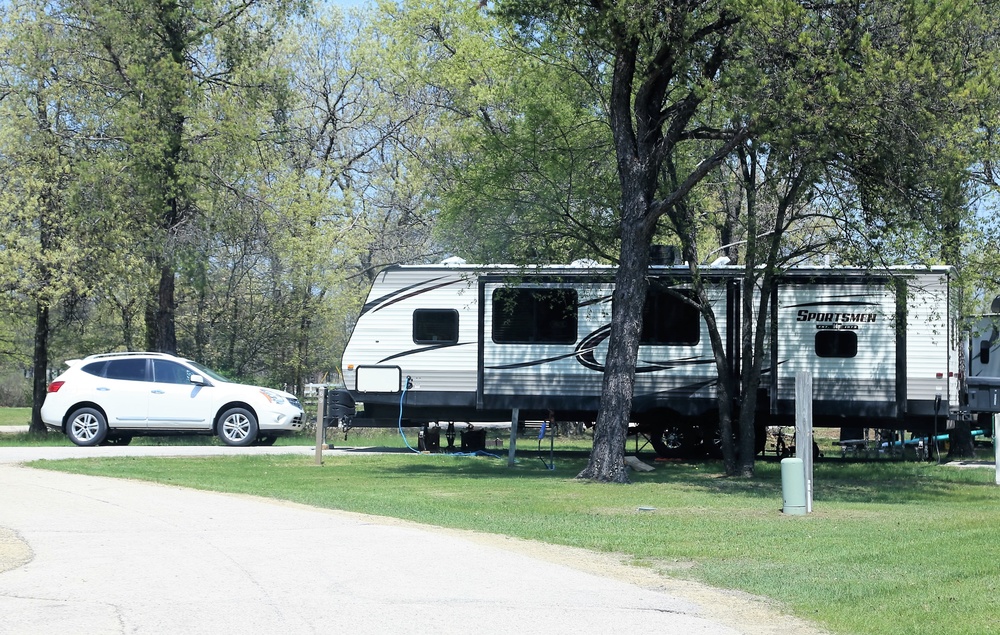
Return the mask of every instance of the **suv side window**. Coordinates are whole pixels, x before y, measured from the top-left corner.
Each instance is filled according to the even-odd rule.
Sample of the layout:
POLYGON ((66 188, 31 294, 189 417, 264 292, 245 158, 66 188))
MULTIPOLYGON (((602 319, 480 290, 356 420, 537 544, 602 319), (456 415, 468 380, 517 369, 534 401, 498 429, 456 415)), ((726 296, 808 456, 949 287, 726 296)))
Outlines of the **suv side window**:
POLYGON ((172 361, 155 359, 152 360, 153 366, 153 381, 162 383, 181 384, 186 384, 190 383, 190 377, 193 373, 185 367, 172 361))
POLYGON ((112 379, 138 381, 146 381, 146 364, 147 360, 144 358, 129 358, 125 359, 109 360, 105 374, 105 378, 112 379))
POLYGON ((107 363, 106 361, 97 361, 84 365, 81 369, 82 371, 95 376, 104 377, 104 370, 107 363))

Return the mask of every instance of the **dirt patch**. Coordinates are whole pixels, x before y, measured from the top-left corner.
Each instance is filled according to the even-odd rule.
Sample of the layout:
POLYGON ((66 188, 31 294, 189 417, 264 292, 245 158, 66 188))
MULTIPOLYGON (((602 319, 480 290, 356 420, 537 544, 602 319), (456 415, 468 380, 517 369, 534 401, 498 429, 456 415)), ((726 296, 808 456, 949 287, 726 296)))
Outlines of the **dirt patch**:
POLYGON ((29 545, 14 531, 0 526, 0 573, 17 568, 31 561, 34 555, 29 545))

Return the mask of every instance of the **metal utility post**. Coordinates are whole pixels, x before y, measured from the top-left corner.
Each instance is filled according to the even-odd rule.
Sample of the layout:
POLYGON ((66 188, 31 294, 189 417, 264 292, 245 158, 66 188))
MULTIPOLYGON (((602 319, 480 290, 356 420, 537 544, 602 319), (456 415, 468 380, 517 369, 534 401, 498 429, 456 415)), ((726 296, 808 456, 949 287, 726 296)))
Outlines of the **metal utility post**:
POLYGON ((993 427, 993 444, 995 452, 996 485, 1000 485, 1000 443, 998 443, 997 415, 993 414, 991 419, 993 427))
POLYGON ((519 409, 515 407, 512 411, 511 428, 509 446, 508 467, 514 466, 515 462, 515 453, 516 447, 517 429, 519 417, 519 409))
POLYGON ((795 388, 796 428, 796 457, 802 460, 804 469, 806 494, 806 513, 811 513, 813 500, 813 438, 812 383, 812 377, 810 372, 801 371, 796 373, 795 388))
POLYGON ((315 464, 321 466, 323 463, 323 451, 325 444, 326 418, 325 411, 327 386, 321 386, 318 390, 316 422, 315 457, 315 464))

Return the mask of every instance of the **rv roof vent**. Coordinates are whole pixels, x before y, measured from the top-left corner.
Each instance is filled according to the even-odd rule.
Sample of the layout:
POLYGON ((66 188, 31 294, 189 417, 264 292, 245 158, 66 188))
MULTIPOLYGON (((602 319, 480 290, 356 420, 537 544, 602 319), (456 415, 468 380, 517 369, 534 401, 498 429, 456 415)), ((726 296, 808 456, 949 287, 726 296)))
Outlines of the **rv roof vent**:
POLYGON ((452 256, 440 262, 441 265, 463 265, 467 263, 466 259, 456 256, 452 256))
POLYGON ((600 263, 592 259, 579 259, 571 262, 570 265, 572 267, 583 268, 587 268, 600 266, 600 263))

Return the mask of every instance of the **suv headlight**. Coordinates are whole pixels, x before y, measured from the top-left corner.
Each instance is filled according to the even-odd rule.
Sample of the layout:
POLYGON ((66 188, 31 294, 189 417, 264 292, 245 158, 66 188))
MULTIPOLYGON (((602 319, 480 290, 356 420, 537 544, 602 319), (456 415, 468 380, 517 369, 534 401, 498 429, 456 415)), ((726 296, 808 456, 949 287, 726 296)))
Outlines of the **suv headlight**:
POLYGON ((269 402, 281 405, 285 403, 285 398, 276 392, 271 390, 261 388, 260 392, 269 402))

